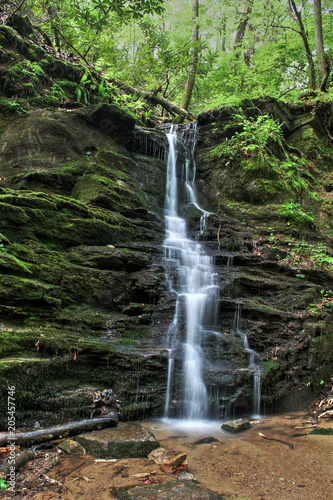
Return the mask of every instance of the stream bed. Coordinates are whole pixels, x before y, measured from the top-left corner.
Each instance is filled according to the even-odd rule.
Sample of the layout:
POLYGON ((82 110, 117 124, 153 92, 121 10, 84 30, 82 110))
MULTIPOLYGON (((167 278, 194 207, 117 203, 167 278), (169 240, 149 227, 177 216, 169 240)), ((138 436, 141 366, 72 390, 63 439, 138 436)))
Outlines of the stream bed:
MULTIPOLYGON (((248 431, 234 435, 221 431, 217 422, 203 423, 199 426, 191 426, 180 421, 154 420, 146 421, 141 424, 153 432, 156 438, 164 448, 186 453, 188 462, 188 471, 194 475, 198 485, 205 487, 220 495, 221 499, 246 500, 326 500, 333 497, 333 458, 332 435, 304 435, 296 438, 294 434, 308 434, 313 428, 311 421, 301 413, 263 418, 255 422, 248 431), (217 439, 209 443, 193 444, 197 441, 208 437, 217 439), (259 433, 285 442, 264 439, 259 433), (288 444, 293 445, 293 450, 288 444)), ((144 498, 140 496, 119 496, 119 488, 139 486, 148 488, 146 498, 150 498, 149 489, 160 485, 152 484, 144 485, 143 480, 134 475, 156 471, 156 475, 149 476, 160 482, 161 487, 155 498, 177 498, 173 496, 163 496, 162 489, 166 481, 181 481, 175 477, 158 475, 159 466, 147 459, 123 459, 112 462, 96 462, 95 456, 62 456, 59 464, 48 473, 49 477, 60 481, 66 490, 52 485, 32 496, 23 497, 39 500, 60 498, 66 500, 81 498, 93 498, 97 500, 124 498, 144 498)), ((333 428, 333 422, 323 420, 319 426, 333 428)))

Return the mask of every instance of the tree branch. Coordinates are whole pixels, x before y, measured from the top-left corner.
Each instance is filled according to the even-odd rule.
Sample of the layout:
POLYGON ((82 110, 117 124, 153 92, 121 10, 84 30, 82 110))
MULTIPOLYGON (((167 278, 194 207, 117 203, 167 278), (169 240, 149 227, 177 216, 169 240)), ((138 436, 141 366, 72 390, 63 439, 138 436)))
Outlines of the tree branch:
POLYGON ((66 38, 55 26, 54 29, 61 37, 62 37, 66 44, 74 50, 85 62, 88 66, 90 69, 90 65, 89 63, 85 57, 85 56, 80 53, 66 38))
POLYGON ((22 0, 22 2, 20 4, 9 17, 10 18, 14 16, 21 8, 25 2, 27 0, 22 0))
POLYGON ((271 25, 271 27, 276 28, 288 29, 292 30, 298 34, 301 35, 301 32, 297 30, 292 27, 279 25, 271 25))

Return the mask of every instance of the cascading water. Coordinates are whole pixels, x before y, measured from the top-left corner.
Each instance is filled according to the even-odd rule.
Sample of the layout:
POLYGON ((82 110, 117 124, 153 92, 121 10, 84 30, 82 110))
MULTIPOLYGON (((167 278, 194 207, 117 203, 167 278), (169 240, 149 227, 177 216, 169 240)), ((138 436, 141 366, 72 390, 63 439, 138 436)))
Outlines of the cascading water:
POLYGON ((258 362, 259 360, 259 355, 252 349, 250 349, 248 339, 246 333, 241 330, 240 325, 240 306, 238 303, 235 313, 234 325, 234 329, 239 336, 243 339, 243 343, 244 349, 247 354, 248 358, 248 363, 249 367, 253 372, 253 416, 259 416, 260 412, 261 388, 261 368, 258 362))
MULTIPOLYGON (((224 366, 214 364, 214 354, 206 352, 207 338, 216 338, 215 345, 220 347, 224 339, 228 344, 228 334, 222 334, 217 331, 218 305, 218 292, 212 258, 205 253, 201 245, 187 236, 186 221, 180 216, 184 203, 177 203, 184 193, 178 187, 184 185, 188 205, 192 205, 201 212, 200 233, 204 232, 206 220, 210 214, 198 205, 195 188, 195 180, 196 168, 194 159, 195 127, 191 126, 182 126, 177 130, 172 129, 167 135, 169 146, 168 158, 165 211, 166 233, 164 244, 165 252, 164 262, 171 293, 176 295, 176 306, 173 320, 169 327, 166 343, 169 354, 168 375, 165 408, 165 417, 176 416, 191 420, 204 418, 208 412, 208 402, 210 413, 221 416, 221 410, 226 409, 220 401, 224 397, 219 385, 215 386, 210 374, 206 371, 208 391, 203 380, 203 367, 223 376, 224 366), (186 153, 179 149, 178 140, 179 136, 186 141, 187 148, 186 153), (205 354, 201 346, 205 344, 205 354)), ((253 415, 259 415, 260 405, 261 368, 258 354, 250 348, 246 334, 240 328, 240 306, 236 310, 233 331, 242 338, 244 350, 247 354, 249 372, 253 373, 253 415)), ((229 271, 233 269, 233 256, 228 256, 227 267, 229 271)))
MULTIPOLYGON (((183 417, 190 419, 200 419, 205 416, 208 404, 207 390, 203 381, 203 352, 201 346, 201 336, 202 332, 216 323, 217 309, 217 287, 214 281, 212 258, 205 254, 201 245, 187 237, 185 220, 179 216, 178 205, 177 172, 177 134, 171 130, 167 135, 169 143, 169 149, 167 169, 166 204, 165 215, 166 223, 165 256, 168 272, 167 272, 171 290, 177 294, 177 301, 175 317, 169 330, 169 340, 170 348, 174 348, 181 337, 182 341, 183 361, 183 371, 184 377, 183 384, 184 406, 183 417)), ((185 184, 191 203, 202 212, 202 221, 206 219, 208 213, 199 207, 196 199, 194 187, 195 175, 195 168, 191 168, 191 158, 185 158, 185 184)), ((173 363, 171 354, 169 358, 169 371, 167 397, 165 409, 166 416, 168 416, 171 393, 171 380, 173 363)), ((203 221, 200 229, 203 230, 203 221)), ((194 154, 192 149, 190 156, 194 154)))

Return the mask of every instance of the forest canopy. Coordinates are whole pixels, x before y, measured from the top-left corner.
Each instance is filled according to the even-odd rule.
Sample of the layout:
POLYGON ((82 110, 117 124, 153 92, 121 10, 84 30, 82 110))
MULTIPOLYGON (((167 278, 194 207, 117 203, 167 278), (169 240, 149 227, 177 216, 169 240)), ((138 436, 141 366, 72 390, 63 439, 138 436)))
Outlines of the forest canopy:
POLYGON ((293 0, 242 0, 236 2, 226 0, 21 0, 1 3, 3 24, 8 24, 15 14, 27 15, 44 38, 59 52, 66 50, 72 51, 87 64, 103 72, 105 77, 120 80, 134 87, 159 94, 196 114, 202 110, 224 104, 231 104, 241 99, 262 96, 283 97, 292 100, 309 91, 329 93, 331 80, 330 69, 333 51, 333 35, 332 26, 333 6, 330 0, 297 1, 293 0))

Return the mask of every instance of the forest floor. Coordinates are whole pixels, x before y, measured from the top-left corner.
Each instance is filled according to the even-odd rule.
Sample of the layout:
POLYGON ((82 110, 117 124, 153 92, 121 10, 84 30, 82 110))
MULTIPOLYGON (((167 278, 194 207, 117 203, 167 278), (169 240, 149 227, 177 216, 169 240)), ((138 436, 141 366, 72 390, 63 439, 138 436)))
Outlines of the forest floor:
MULTIPOLYGON (((221 430, 218 422, 212 422, 195 427, 189 427, 181 422, 158 420, 142 422, 143 426, 151 430, 163 448, 186 453, 188 462, 187 470, 195 476, 197 484, 213 491, 224 499, 251 500, 326 500, 333 497, 333 435, 308 435, 316 427, 333 429, 333 419, 321 418, 315 427, 313 418, 300 413, 280 416, 266 417, 254 422, 249 430, 234 435, 221 430), (199 444, 195 442, 209 437, 208 442, 199 444)), ((72 456, 60 454, 60 462, 43 476, 38 476, 38 460, 29 463, 22 472, 17 494, 11 495, 5 490, 0 493, 0 499, 19 499, 50 500, 55 499, 68 500, 93 498, 95 500, 118 499, 119 488, 141 485, 149 478, 149 483, 160 483, 167 481, 178 481, 175 476, 163 473, 155 463, 147 459, 122 459, 110 461, 102 461, 88 455, 72 456), (26 482, 27 476, 34 477, 35 481, 26 482)), ((120 498, 160 498, 148 495, 149 484, 147 484, 147 496, 125 496, 120 498)), ((178 498, 173 496, 162 496, 161 498, 178 498)), ((48 452, 42 451, 41 456, 48 452)))

